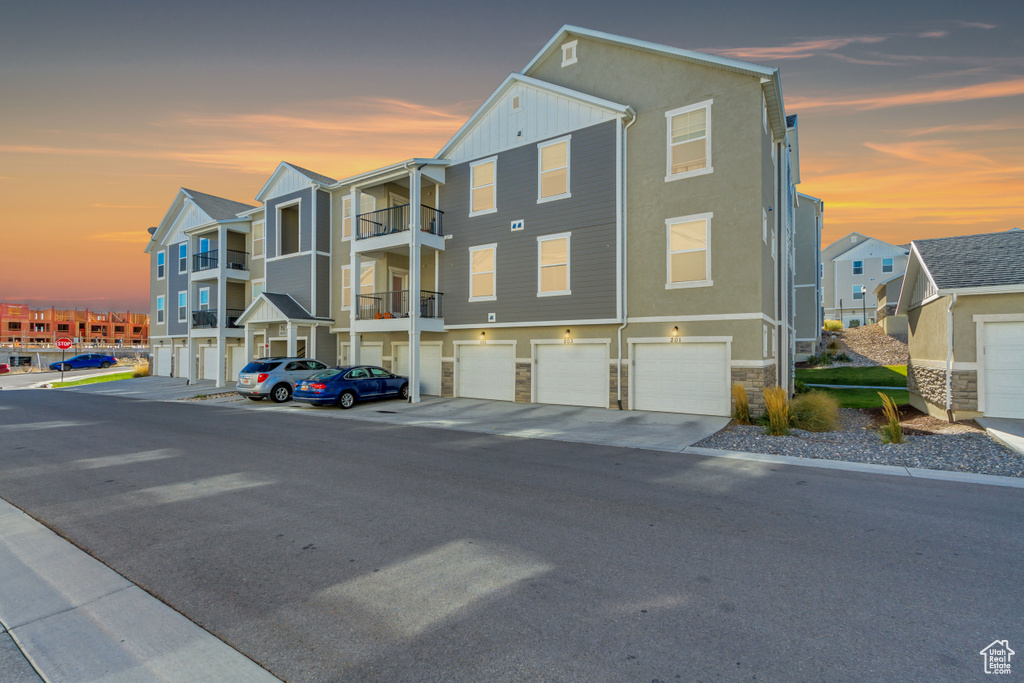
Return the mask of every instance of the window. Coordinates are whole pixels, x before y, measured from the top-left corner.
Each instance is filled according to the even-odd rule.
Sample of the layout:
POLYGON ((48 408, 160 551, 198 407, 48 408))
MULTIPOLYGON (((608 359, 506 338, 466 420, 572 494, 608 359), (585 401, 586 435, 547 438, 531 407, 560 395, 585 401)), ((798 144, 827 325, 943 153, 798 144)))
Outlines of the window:
POLYGON ((563 67, 577 63, 577 41, 574 40, 563 44, 561 47, 562 53, 562 59, 561 66, 563 67))
POLYGON ((762 94, 763 108, 762 106, 763 120, 763 127, 766 134, 768 131, 768 118, 767 105, 766 98, 762 94))
POLYGON ((894 269, 894 258, 888 257, 882 259, 882 273, 892 273, 894 269))
POLYGON ((183 274, 187 272, 187 242, 179 243, 178 256, 178 273, 183 274))
POLYGON ((768 328, 765 324, 762 329, 763 334, 762 335, 763 357, 769 357, 768 348, 768 328))
POLYGON ((713 101, 709 100, 704 102, 666 112, 667 122, 667 170, 666 181, 678 179, 712 172, 711 162, 710 129, 710 107, 713 101))
POLYGON ((863 261, 855 260, 852 263, 852 275, 858 275, 863 274, 863 261))
POLYGON ((165 275, 165 269, 166 251, 161 251, 157 253, 157 279, 164 279, 165 275))
POLYGON ((186 322, 187 318, 187 291, 180 291, 178 294, 178 322, 186 322))
POLYGON ((496 157, 472 163, 470 168, 471 174, 471 205, 470 216, 480 215, 496 211, 496 157))
MULTIPOLYGON (((362 262, 361 267, 360 292, 374 292, 374 262, 362 262)), ((342 282, 342 309, 347 309, 351 308, 351 265, 342 266, 341 272, 342 282)))
POLYGON ((264 290, 264 280, 253 280, 252 283, 252 299, 255 299, 261 295, 264 290))
MULTIPOLYGON (((352 238, 353 224, 353 218, 351 208, 351 195, 342 198, 342 238, 346 240, 352 238)), ((374 212, 376 199, 370 195, 360 193, 360 207, 359 214, 374 212)))
POLYGON ((538 149, 538 203, 570 197, 569 186, 569 137, 562 139, 539 144, 538 149))
POLYGON ((766 209, 762 209, 762 235, 763 241, 767 246, 768 240, 768 221, 766 209))
POLYGON ((538 296, 566 295, 571 294, 570 285, 570 233, 538 237, 538 296))
POLYGON ((208 238, 200 238, 199 243, 199 253, 204 254, 208 253, 210 249, 210 242, 208 238))
POLYGON ((469 249, 470 265, 470 301, 487 301, 496 299, 496 244, 474 247, 469 249))
POLYGON ((668 248, 667 261, 667 288, 711 285, 709 239, 711 213, 698 215, 671 219, 666 220, 668 248))
POLYGON ((853 300, 863 300, 864 298, 865 287, 862 285, 853 285, 853 300))
POLYGON ((156 301, 157 315, 157 323, 162 325, 165 321, 165 296, 158 296, 156 301))
POLYGON ((776 355, 777 341, 777 335, 778 329, 774 325, 771 330, 771 342, 770 351, 772 356, 776 355))
POLYGON ((210 306, 210 290, 207 286, 199 290, 199 310, 208 310, 210 306))
POLYGON ((253 258, 262 258, 264 255, 264 239, 265 223, 262 221, 253 222, 252 229, 252 246, 253 258))
POLYGON ((278 256, 283 256, 300 252, 299 228, 300 220, 299 207, 297 203, 284 207, 278 207, 278 222, 279 244, 278 256))

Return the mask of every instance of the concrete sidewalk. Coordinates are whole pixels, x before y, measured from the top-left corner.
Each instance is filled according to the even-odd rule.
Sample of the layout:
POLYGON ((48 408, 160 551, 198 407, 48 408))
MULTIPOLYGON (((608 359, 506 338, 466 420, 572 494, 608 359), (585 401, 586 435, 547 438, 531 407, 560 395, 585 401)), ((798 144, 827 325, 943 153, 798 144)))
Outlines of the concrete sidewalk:
POLYGON ((985 429, 992 438, 1013 450, 1024 455, 1024 420, 1007 418, 976 418, 976 422, 985 429))
POLYGON ((278 681, 273 675, 211 634, 4 501, 0 500, 0 637, 0 681, 138 682, 143 681, 278 681))

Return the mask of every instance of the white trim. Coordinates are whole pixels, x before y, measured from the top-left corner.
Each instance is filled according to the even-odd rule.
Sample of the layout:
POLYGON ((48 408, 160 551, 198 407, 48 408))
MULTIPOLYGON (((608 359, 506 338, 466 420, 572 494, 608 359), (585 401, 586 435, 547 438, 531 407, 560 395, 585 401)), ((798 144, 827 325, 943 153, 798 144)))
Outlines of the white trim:
POLYGON ((770 324, 776 323, 771 317, 761 312, 754 312, 752 313, 718 314, 696 315, 664 316, 632 317, 627 318, 627 323, 680 322, 718 321, 735 320, 762 320, 770 324))
MULTIPOLYGON (((607 344, 610 348, 611 338, 573 338, 573 345, 584 344, 607 344)), ((531 346, 536 345, 565 345, 564 339, 541 339, 539 340, 530 340, 531 346)), ((615 359, 609 357, 609 363, 615 362, 615 359)))
POLYGON ((560 327, 576 325, 599 325, 614 324, 622 322, 615 318, 608 318, 606 319, 587 319, 555 321, 535 321, 511 323, 489 323, 445 325, 445 331, 460 329, 473 329, 486 330, 494 328, 519 328, 534 327, 539 328, 560 327))
MULTIPOLYGON (((945 371, 946 367, 946 361, 942 360, 912 359, 910 365, 932 369, 939 369, 945 371)), ((979 363, 975 362, 952 362, 952 370, 957 371, 970 371, 979 369, 979 363)))
POLYGON ((764 368, 776 365, 776 361, 773 359, 764 359, 760 360, 730 360, 730 367, 747 367, 764 368))
POLYGON ((209 286, 205 287, 200 287, 198 290, 198 302, 199 310, 210 310, 210 296, 209 298, 210 291, 210 287, 209 286), (206 295, 206 304, 207 308, 203 309, 203 298, 204 292, 206 295))
POLYGON ((713 173, 711 139, 712 134, 711 115, 712 98, 704 101, 670 110, 665 113, 666 121, 666 172, 665 181, 669 182, 685 178, 713 173), (706 109, 705 120, 705 167, 691 171, 672 173, 672 118, 702 108, 706 109))
POLYGON ((1003 314, 976 314, 972 316, 973 322, 978 323, 1003 322, 1024 322, 1024 313, 1007 313, 1003 314))
POLYGON ((189 273, 188 265, 189 247, 189 241, 187 240, 178 244, 178 274, 180 275, 189 273), (185 253, 184 259, 181 255, 181 252, 184 247, 185 253), (185 261, 185 269, 182 271, 182 261, 185 261))
MULTIPOLYGON (((470 182, 469 191, 469 217, 485 215, 497 212, 497 155, 493 155, 470 163, 470 169, 469 178, 470 182), (489 186, 492 187, 492 201, 493 205, 490 209, 474 210, 474 198, 473 196, 475 167, 489 163, 493 164, 493 172, 492 182, 489 186)), ((489 187, 486 185, 482 185, 478 187, 489 187)))
MULTIPOLYGON (((571 231, 547 235, 537 236, 537 296, 541 297, 560 296, 571 295, 571 231), (562 290, 555 290, 547 292, 543 291, 541 287, 542 277, 542 270, 541 255, 542 243, 548 241, 560 240, 562 239, 566 240, 566 260, 564 264, 566 269, 566 289, 562 290)), ((561 264, 550 264, 556 266, 561 264)))
POLYGON ((711 221, 713 217, 713 212, 704 213, 665 219, 666 250, 666 289, 673 289, 712 286, 713 282, 711 275, 711 221), (697 249, 674 252, 671 249, 671 229, 672 225, 689 222, 696 222, 701 220, 705 221, 705 246, 703 250, 705 254, 705 278, 701 280, 675 282, 671 280, 672 275, 671 258, 674 253, 689 253, 699 251, 697 249))
POLYGON ((187 323, 188 319, 188 290, 178 290, 177 295, 177 300, 178 318, 177 322, 182 323, 187 323), (183 293, 185 296, 185 317, 181 316, 182 307, 181 302, 181 297, 183 293))
MULTIPOLYGON (((539 204, 571 197, 571 133, 557 138, 537 143, 537 203, 539 204), (545 197, 542 194, 542 150, 546 147, 553 146, 561 143, 565 143, 565 159, 566 187, 565 192, 545 197)), ((548 171, 559 170, 556 168, 548 171)))
POLYGON ((265 259, 266 255, 266 221, 265 220, 253 221, 251 231, 253 236, 251 241, 252 245, 251 247, 253 254, 250 259, 265 259), (261 235, 258 239, 255 236, 256 232, 254 227, 258 224, 262 226, 261 235), (259 255, 255 255, 256 245, 259 241, 261 252, 259 255))
POLYGON ((945 288, 936 290, 939 296, 951 295, 955 293, 961 296, 1015 293, 1024 293, 1024 285, 1019 284, 1007 285, 976 287, 954 288, 945 288))
POLYGON ((275 237, 276 248, 275 251, 275 257, 265 259, 268 261, 294 256, 311 253, 312 249, 312 241, 310 252, 303 252, 301 248, 301 221, 302 215, 301 202, 302 196, 276 204, 275 205, 276 224, 275 237), (297 228, 298 232, 296 236, 297 246, 297 251, 282 255, 281 251, 282 231, 281 210, 297 205, 297 228))
POLYGON ((561 66, 564 67, 571 65, 576 64, 578 60, 577 44, 578 40, 573 40, 562 44, 560 47, 562 57, 561 66), (565 56, 571 51, 571 57, 565 56))
POLYGON ((310 251, 306 251, 302 252, 298 252, 285 255, 284 256, 268 257, 265 258, 265 262, 273 262, 292 258, 297 257, 305 256, 309 256, 314 252, 310 251))
POLYGON ((157 252, 157 281, 165 280, 167 276, 167 251, 168 250, 164 249, 157 252), (164 262, 163 264, 164 274, 160 276, 160 265, 159 261, 162 254, 164 262))
MULTIPOLYGON (((497 283, 496 278, 497 262, 496 251, 497 243, 489 243, 468 248, 469 262, 469 302, 488 301, 495 301, 497 298, 497 283), (493 295, 485 296, 473 296, 473 253, 476 251, 488 249, 493 250, 491 275, 492 277, 492 287, 493 295)), ((483 271, 482 274, 488 271, 483 271)))
MULTIPOLYGON (((158 295, 156 298, 156 324, 166 324, 167 320, 166 315, 166 302, 165 295, 158 295), (160 320, 160 315, 163 314, 163 320, 160 320)), ((150 339, 154 338, 152 335, 150 339)))
POLYGON ((627 344, 648 343, 702 343, 725 342, 733 342, 733 336, 682 336, 680 337, 651 337, 627 338, 627 344))

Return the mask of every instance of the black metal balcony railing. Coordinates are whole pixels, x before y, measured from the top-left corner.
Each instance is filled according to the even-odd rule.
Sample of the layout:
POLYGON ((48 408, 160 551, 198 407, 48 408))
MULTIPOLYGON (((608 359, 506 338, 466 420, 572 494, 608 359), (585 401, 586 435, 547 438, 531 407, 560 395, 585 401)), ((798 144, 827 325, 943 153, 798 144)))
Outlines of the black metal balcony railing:
MULTIPOLYGON (((218 328, 217 322, 218 318, 216 310, 205 309, 192 312, 192 328, 197 329, 218 328)), ((244 311, 240 309, 225 309, 225 315, 226 323, 225 327, 230 328, 238 328, 236 321, 244 311)))
MULTIPOLYGON (((391 207, 368 213, 357 215, 358 223, 356 234, 356 239, 365 239, 409 230, 409 204, 391 207)), ((421 205, 420 225, 422 231, 440 236, 444 235, 442 223, 443 212, 425 205, 421 205)))
MULTIPOLYGON (((365 320, 399 318, 408 318, 410 313, 409 308, 410 293, 408 289, 399 291, 381 292, 370 294, 362 294, 357 296, 357 320, 365 320)), ((421 290, 419 300, 419 318, 442 318, 442 293, 430 291, 421 290)))
MULTIPOLYGON (((219 262, 219 250, 215 249, 193 255, 193 272, 197 272, 205 270, 218 268, 219 262)), ((247 270, 247 264, 248 252, 230 250, 226 250, 226 267, 230 270, 247 270)))

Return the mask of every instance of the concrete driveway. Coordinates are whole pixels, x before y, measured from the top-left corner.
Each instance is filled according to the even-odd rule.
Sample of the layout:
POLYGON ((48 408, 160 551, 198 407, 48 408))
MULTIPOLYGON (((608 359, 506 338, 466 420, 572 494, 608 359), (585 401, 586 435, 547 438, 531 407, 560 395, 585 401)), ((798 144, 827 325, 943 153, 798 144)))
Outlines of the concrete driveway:
POLYGON ((977 418, 975 421, 986 430, 991 437, 996 440, 1019 453, 1024 454, 1024 420, 1008 418, 977 418))

